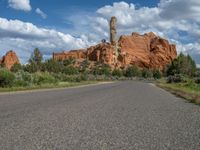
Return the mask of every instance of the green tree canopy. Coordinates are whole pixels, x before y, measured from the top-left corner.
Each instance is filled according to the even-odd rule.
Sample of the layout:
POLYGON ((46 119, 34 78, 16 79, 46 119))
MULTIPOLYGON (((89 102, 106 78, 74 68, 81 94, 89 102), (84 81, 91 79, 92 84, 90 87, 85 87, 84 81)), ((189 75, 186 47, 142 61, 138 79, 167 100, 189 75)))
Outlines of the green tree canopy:
POLYGON ((190 76, 194 76, 194 75, 196 71, 196 64, 194 60, 192 59, 190 55, 187 55, 187 56, 182 53, 180 53, 180 55, 173 61, 172 62, 167 68, 166 72, 167 76, 172 75, 178 74, 182 74, 190 76))
POLYGON ((43 57, 42 53, 41 52, 38 48, 35 48, 32 54, 30 59, 29 60, 30 63, 34 63, 38 65, 40 65, 42 63, 43 57))
POLYGON ((30 59, 29 60, 29 64, 27 68, 28 68, 29 72, 33 72, 40 71, 42 66, 43 56, 39 49, 37 48, 36 47, 31 55, 30 59))

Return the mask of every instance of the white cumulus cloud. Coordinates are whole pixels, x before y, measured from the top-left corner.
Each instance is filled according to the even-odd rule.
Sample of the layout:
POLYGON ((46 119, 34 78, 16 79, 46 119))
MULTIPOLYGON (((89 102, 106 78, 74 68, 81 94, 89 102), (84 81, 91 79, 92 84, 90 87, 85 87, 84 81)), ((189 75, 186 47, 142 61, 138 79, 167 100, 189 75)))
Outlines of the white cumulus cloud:
POLYGON ((87 40, 87 39, 83 34, 80 38, 76 38, 69 34, 66 34, 52 29, 40 28, 36 26, 31 23, 23 22, 19 20, 8 20, 4 18, 0 18, 0 50, 1 48, 0 54, 3 55, 7 50, 11 49, 16 50, 19 56, 22 60, 24 63, 29 58, 31 53, 33 49, 37 47, 41 49, 41 50, 45 56, 50 57, 52 53, 57 51, 66 50, 85 48, 89 46, 90 44, 87 40))
POLYGON ((9 7, 10 7, 17 10, 30 11, 32 9, 30 4, 30 0, 8 0, 9 7))
POLYGON ((47 17, 47 15, 39 8, 38 8, 34 11, 44 19, 48 18, 47 17))

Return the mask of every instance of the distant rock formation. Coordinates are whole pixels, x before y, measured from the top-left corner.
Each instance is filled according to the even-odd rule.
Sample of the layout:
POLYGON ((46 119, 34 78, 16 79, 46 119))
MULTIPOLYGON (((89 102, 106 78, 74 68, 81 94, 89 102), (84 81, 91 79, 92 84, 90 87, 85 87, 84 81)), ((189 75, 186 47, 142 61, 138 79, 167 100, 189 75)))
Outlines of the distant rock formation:
POLYGON ((7 68, 7 69, 11 69, 12 66, 17 63, 19 64, 20 62, 15 52, 11 50, 7 52, 5 56, 2 57, 2 59, 0 59, 0 64, 7 68))
POLYGON ((59 61, 59 60, 63 61, 62 60, 70 59, 68 58, 81 59, 86 59, 86 53, 84 49, 80 49, 82 50, 72 50, 68 52, 62 51, 64 52, 58 53, 53 53, 53 60, 59 61))
POLYGON ((117 42, 116 37, 116 21, 117 21, 116 17, 112 17, 110 23, 110 43, 106 43, 104 42, 90 47, 86 49, 79 50, 75 50, 61 53, 53 53, 53 60, 64 60, 70 58, 76 59, 80 61, 80 59, 85 60, 100 62, 106 64, 107 64, 113 68, 125 68, 131 65, 135 65, 141 68, 158 69, 162 71, 167 64, 171 63, 173 59, 177 57, 176 45, 170 44, 169 41, 158 36, 157 36, 152 32, 142 35, 135 32, 130 35, 122 35, 117 42))

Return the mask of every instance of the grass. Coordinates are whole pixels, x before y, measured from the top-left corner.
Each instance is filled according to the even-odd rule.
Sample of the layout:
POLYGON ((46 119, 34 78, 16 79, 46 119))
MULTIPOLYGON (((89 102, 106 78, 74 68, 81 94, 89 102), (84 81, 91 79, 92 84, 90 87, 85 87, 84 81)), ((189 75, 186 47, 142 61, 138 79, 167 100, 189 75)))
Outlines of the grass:
POLYGON ((94 81, 83 81, 79 82, 60 82, 56 84, 48 84, 36 85, 24 87, 16 87, 4 88, 0 88, 0 93, 7 92, 25 91, 35 90, 46 89, 62 88, 72 87, 86 85, 101 83, 102 82, 94 81))
POLYGON ((193 103, 200 105, 200 85, 196 84, 192 79, 187 79, 187 81, 183 83, 166 83, 166 81, 162 79, 160 80, 155 84, 158 86, 172 93, 193 103))

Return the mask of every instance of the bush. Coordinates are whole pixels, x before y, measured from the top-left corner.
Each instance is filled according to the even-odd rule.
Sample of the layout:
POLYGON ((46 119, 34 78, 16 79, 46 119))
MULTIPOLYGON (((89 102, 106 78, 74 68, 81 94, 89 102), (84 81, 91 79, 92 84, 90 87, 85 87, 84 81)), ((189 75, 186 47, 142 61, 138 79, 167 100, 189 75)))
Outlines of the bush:
POLYGON ((81 82, 83 78, 82 77, 81 75, 65 75, 64 79, 62 80, 65 82, 81 82))
POLYGON ((64 68, 64 67, 63 63, 59 61, 54 61, 53 59, 49 59, 51 60, 48 60, 44 63, 43 63, 42 67, 42 71, 46 71, 52 73, 57 73, 61 72, 64 68))
POLYGON ((29 86, 33 84, 33 79, 32 74, 28 73, 29 72, 20 71, 15 74, 16 79, 15 77, 15 84, 14 82, 15 86, 29 86))
POLYGON ((81 62, 80 67, 80 72, 87 72, 90 65, 90 62, 87 60, 83 60, 85 61, 81 62))
POLYGON ((33 63, 29 63, 31 64, 28 64, 24 66, 24 70, 25 72, 34 73, 38 71, 38 67, 37 64, 33 63))
POLYGON ((45 84, 49 84, 47 83, 52 84, 56 84, 58 81, 55 77, 46 72, 44 73, 38 72, 34 74, 33 77, 33 83, 37 85, 45 84))
POLYGON ((151 70, 145 68, 145 69, 142 70, 142 77, 145 78, 152 78, 153 76, 153 74, 151 70))
POLYGON ((75 62, 76 62, 74 58, 70 58, 63 61, 63 63, 64 66, 67 66, 75 64, 75 62))
POLYGON ((126 70, 125 72, 125 76, 128 77, 137 77, 141 76, 141 72, 138 67, 134 66, 129 66, 126 70))
POLYGON ((107 65, 103 64, 105 65, 99 66, 98 66, 92 69, 91 71, 93 75, 102 75, 109 76, 111 73, 111 68, 107 65))
POLYGON ((88 79, 89 78, 87 73, 82 73, 80 76, 80 80, 83 81, 87 81, 88 79))
POLYGON ((112 76, 121 77, 123 76, 123 72, 119 69, 114 69, 112 73, 112 76))
POLYGON ((167 79, 167 83, 179 83, 184 81, 182 76, 179 74, 177 74, 173 76, 169 76, 167 79))
POLYGON ((14 85, 16 87, 25 87, 29 86, 29 83, 23 80, 15 80, 14 85))
POLYGON ((65 81, 65 77, 68 76, 62 73, 53 73, 51 74, 56 80, 61 81, 65 81))
POLYGON ((0 87, 4 87, 2 88, 8 87, 12 87, 14 85, 15 75, 13 73, 6 69, 1 69, 0 72, 0 87))
POLYGON ((15 73, 23 69, 21 65, 22 64, 16 63, 11 67, 11 72, 15 72, 15 73))
POLYGON ((195 77, 199 77, 200 79, 200 69, 197 69, 195 73, 195 77))
POLYGON ((195 83, 200 85, 200 77, 195 79, 195 83))
POLYGON ((154 79, 158 79, 162 78, 162 73, 158 70, 153 70, 153 75, 154 79))
POLYGON ((78 74, 78 69, 72 66, 67 66, 69 67, 65 67, 62 72, 67 75, 71 75, 78 74))

